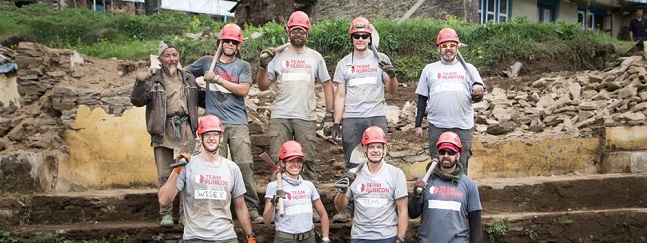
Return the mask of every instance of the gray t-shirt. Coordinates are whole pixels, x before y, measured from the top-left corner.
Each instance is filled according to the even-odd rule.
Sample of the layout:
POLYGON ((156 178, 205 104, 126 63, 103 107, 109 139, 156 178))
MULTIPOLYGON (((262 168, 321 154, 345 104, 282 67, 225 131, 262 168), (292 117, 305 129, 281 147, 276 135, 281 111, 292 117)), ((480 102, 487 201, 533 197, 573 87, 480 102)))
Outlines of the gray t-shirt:
POLYGON ((363 168, 357 175, 346 194, 349 199, 355 201, 355 209, 351 234, 351 239, 368 239, 372 240, 389 238, 397 236, 397 210, 395 200, 407 196, 407 185, 406 178, 402 170, 385 162, 378 173, 371 175, 368 174, 368 166, 364 166, 363 168))
MULTIPOLYGON (((313 210, 313 206, 312 202, 318 200, 320 197, 313 183, 309 181, 303 180, 297 187, 289 183, 283 182, 283 190, 287 193, 286 198, 284 201, 284 207, 285 217, 280 217, 278 213, 278 207, 276 208, 274 221, 276 226, 276 231, 292 234, 299 234, 311 231, 315 227, 312 220, 313 210)), ((267 185, 267 188, 265 198, 271 199, 277 189, 277 182, 273 181, 267 185)))
POLYGON ((463 174, 458 185, 439 179, 429 179, 429 184, 428 189, 424 191, 421 197, 422 211, 420 227, 418 234, 422 243, 439 242, 446 242, 457 243, 461 242, 468 243, 469 241, 468 233, 469 225, 467 216, 468 212, 482 210, 478 189, 474 181, 463 174))
MULTIPOLYGON (((223 87, 214 83, 207 83, 205 101, 207 110, 207 114, 213 114, 220 118, 224 124, 244 125, 248 125, 248 119, 245 107, 244 97, 236 95, 230 91, 223 87)), ((251 68, 249 63, 236 57, 232 63, 225 63, 218 61, 214 69, 217 75, 233 83, 252 83, 251 68)), ((214 56, 204 56, 187 67, 187 71, 191 72, 194 76, 199 77, 204 76, 210 66, 214 56)))
MULTIPOLYGON (((344 84, 346 89, 346 93, 343 118, 358 118, 382 116, 386 116, 384 97, 384 85, 383 80, 389 76, 379 67, 378 60, 371 51, 370 54, 363 57, 351 54, 347 55, 337 64, 333 80, 337 83, 344 84)), ((385 55, 380 53, 381 59, 390 63, 390 59, 385 55)))
POLYGON ((315 112, 316 106, 315 81, 324 82, 330 80, 324 59, 317 51, 307 48, 304 52, 298 53, 292 52, 287 48, 282 52, 277 54, 268 65, 268 77, 272 82, 276 81, 277 88, 277 92, 272 109, 271 118, 299 119, 311 121, 317 121, 317 116, 315 112))
POLYGON ((185 215, 184 233, 183 240, 194 239, 198 239, 211 241, 235 239, 237 237, 235 233, 230 206, 233 198, 241 196, 246 192, 241 172, 238 166, 232 161, 222 157, 220 164, 216 166, 209 166, 205 164, 199 156, 192 156, 189 162, 179 176, 177 181, 176 186, 180 193, 185 215))
MULTIPOLYGON (((423 70, 416 90, 416 94, 428 97, 427 110, 427 119, 430 124, 440 128, 448 128, 471 129, 474 125, 474 111, 472 105, 471 95, 473 82, 471 83, 462 65, 458 63, 448 65, 439 61, 428 65, 423 70)), ((475 67, 471 64, 467 64, 468 67, 476 77, 472 78, 478 83, 485 87, 482 80, 475 67)))

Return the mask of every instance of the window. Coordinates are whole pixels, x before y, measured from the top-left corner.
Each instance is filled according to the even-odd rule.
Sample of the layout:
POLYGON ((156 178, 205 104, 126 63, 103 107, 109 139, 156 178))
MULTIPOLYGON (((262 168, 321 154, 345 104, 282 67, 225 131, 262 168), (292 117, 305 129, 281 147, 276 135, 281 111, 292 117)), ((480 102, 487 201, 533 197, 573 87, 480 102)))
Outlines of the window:
POLYGON ((605 23, 605 18, 606 14, 604 10, 592 8, 588 9, 588 15, 586 14, 587 10, 586 8, 578 8, 578 21, 583 27, 591 29, 606 30, 604 29, 605 23))
POLYGON ((509 18, 510 4, 510 0, 479 0, 479 10, 480 22, 484 23, 488 21, 501 22, 506 22, 509 18))
POLYGON ((559 0, 538 0, 537 7, 538 5, 538 21, 540 22, 544 22, 553 23, 556 21, 557 17, 557 7, 559 3, 559 0))
POLYGON ((554 7, 543 5, 539 4, 541 5, 538 5, 539 15, 539 22, 554 22, 554 7))

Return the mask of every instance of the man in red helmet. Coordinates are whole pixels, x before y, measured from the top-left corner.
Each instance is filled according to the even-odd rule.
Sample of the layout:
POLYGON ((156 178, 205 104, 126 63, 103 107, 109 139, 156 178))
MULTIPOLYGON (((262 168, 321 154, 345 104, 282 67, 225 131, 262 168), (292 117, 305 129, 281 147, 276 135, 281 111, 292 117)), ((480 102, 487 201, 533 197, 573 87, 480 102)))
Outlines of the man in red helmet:
MULTIPOLYGON (((174 162, 174 151, 192 153, 195 146, 195 133, 198 123, 198 106, 204 107, 204 98, 205 92, 197 84, 193 75, 178 68, 180 57, 179 49, 169 42, 163 41, 159 44, 158 57, 162 67, 154 73, 145 71, 136 73, 136 80, 130 98, 132 104, 137 107, 146 106, 146 121, 148 132, 151 136, 151 144, 153 148, 158 178, 158 187, 164 185, 171 171, 170 165, 174 162)), ((159 209, 162 216, 160 224, 165 227, 172 227, 174 223, 172 214, 174 205, 170 204, 159 209)))
POLYGON ((408 206, 409 218, 414 219, 422 215, 418 236, 421 243, 440 242, 483 242, 481 215, 482 209, 478 189, 474 181, 464 173, 462 164, 458 163, 460 155, 463 150, 460 138, 454 132, 446 132, 440 135, 435 149, 439 155, 439 162, 433 170, 432 175, 427 181, 422 181, 421 175, 413 188, 413 195, 410 199, 408 206))
MULTIPOLYGON (((385 91, 392 95, 396 94, 398 82, 394 68, 388 56, 382 53, 374 53, 369 46, 372 45, 372 35, 375 27, 364 17, 357 17, 351 23, 349 32, 353 46, 353 52, 341 59, 337 65, 333 78, 337 88, 335 92, 334 107, 334 113, 326 113, 334 116, 334 123, 331 134, 333 138, 341 138, 346 164, 346 171, 358 162, 350 163, 351 154, 355 147, 359 145, 361 141, 362 132, 371 126, 377 126, 386 132, 387 126, 384 96, 385 91)), ((352 209, 352 201, 347 208, 333 217, 333 222, 345 222, 349 220, 352 209)))
POLYGON ((297 141, 286 141, 279 150, 279 160, 283 171, 282 176, 283 188, 279 191, 277 181, 270 182, 267 186, 265 198, 265 206, 263 215, 266 224, 270 224, 274 222, 276 226, 275 242, 286 243, 298 242, 299 243, 315 243, 315 237, 312 208, 315 209, 321 217, 322 242, 330 242, 329 237, 329 222, 327 214, 318 192, 313 183, 302 178, 300 174, 303 168, 304 159, 306 155, 302 152, 302 147, 297 141), (284 203, 284 216, 277 216, 279 210, 277 205, 281 197, 284 203))
POLYGON ((218 153, 222 141, 225 128, 218 117, 211 115, 207 115, 199 123, 197 133, 201 142, 202 148, 199 154, 191 157, 187 165, 174 168, 167 181, 158 192, 159 204, 165 206, 171 204, 176 195, 181 191, 181 198, 186 216, 184 226, 183 241, 188 242, 213 242, 234 243, 238 242, 234 227, 230 206, 233 201, 236 215, 246 235, 248 243, 256 243, 255 236, 252 229, 244 199, 245 187, 240 169, 234 162, 225 158, 218 153))
POLYGON ((245 201, 249 210, 252 223, 262 223, 263 219, 259 213, 259 199, 253 174, 253 162, 248 125, 248 119, 245 107, 245 97, 249 92, 252 80, 250 64, 236 56, 240 49, 243 42, 243 34, 241 28, 235 24, 226 24, 219 33, 219 45, 222 45, 222 54, 217 61, 214 70, 209 70, 214 56, 205 56, 188 66, 187 70, 197 77, 204 76, 204 80, 208 83, 206 87, 206 104, 207 114, 215 115, 221 119, 226 129, 223 135, 222 149, 220 150, 221 156, 226 157, 229 151, 232 160, 236 162, 242 172, 246 190, 245 201))
POLYGON ((415 125, 415 135, 423 138, 422 121, 426 110, 429 126, 428 133, 430 158, 437 158, 435 146, 440 134, 447 131, 453 131, 461 138, 464 153, 461 153, 460 162, 464 167, 467 174, 468 160, 471 154, 473 136, 472 131, 474 124, 474 111, 472 103, 481 101, 486 90, 485 86, 475 67, 471 64, 466 64, 470 71, 464 69, 457 58, 460 41, 456 31, 450 28, 444 28, 438 33, 436 44, 441 56, 441 60, 426 66, 422 71, 416 91, 418 95, 417 110, 415 125), (470 79, 468 74, 473 74, 470 79))
POLYGON ((275 57, 261 61, 257 76, 259 89, 263 91, 268 90, 273 81, 277 84, 276 97, 273 103, 270 122, 270 151, 274 159, 278 158, 279 149, 283 143, 289 140, 294 140, 303 145, 306 155, 302 177, 318 186, 317 175, 314 164, 316 156, 315 149, 316 145, 317 115, 315 111, 317 106, 315 90, 315 82, 321 82, 324 92, 326 109, 330 111, 333 107, 333 87, 322 55, 318 52, 305 46, 311 25, 309 18, 303 11, 296 11, 289 18, 287 23, 290 45, 284 51, 277 53, 275 57))
POLYGON ((340 190, 335 197, 334 201, 336 209, 340 211, 345 208, 350 200, 354 200, 355 206, 351 236, 351 243, 370 242, 383 243, 404 242, 408 224, 407 193, 407 186, 406 177, 401 169, 386 163, 384 159, 387 145, 387 140, 385 132, 377 126, 372 126, 364 131, 361 142, 368 162, 355 174, 347 173, 343 176, 349 181, 346 188, 337 188, 340 190))

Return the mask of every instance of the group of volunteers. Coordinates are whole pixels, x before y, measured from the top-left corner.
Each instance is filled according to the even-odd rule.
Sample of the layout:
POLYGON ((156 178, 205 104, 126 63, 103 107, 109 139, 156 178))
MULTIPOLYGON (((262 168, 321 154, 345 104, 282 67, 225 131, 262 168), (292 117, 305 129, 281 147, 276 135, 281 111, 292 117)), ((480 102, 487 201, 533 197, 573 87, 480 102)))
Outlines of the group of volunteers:
POLYGON ((280 51, 267 50, 262 53, 255 81, 261 91, 268 90, 275 83, 276 95, 271 111, 269 133, 271 158, 281 166, 281 183, 274 181, 267 185, 263 212, 256 189, 245 99, 252 85, 251 64, 240 58, 239 52, 244 40, 241 28, 235 24, 227 24, 220 30, 218 46, 222 51, 220 56, 205 56, 184 68, 179 68, 180 50, 169 42, 160 42, 158 53, 161 69, 150 72, 138 72, 131 96, 132 105, 146 107, 146 123, 157 168, 161 226, 174 227, 173 201, 180 193, 180 222, 184 228, 183 241, 188 242, 207 242, 230 243, 238 242, 231 210, 233 209, 248 242, 256 242, 252 224, 275 224, 274 242, 316 242, 315 223, 320 222, 321 242, 329 242, 329 218, 318 192, 317 172, 315 167, 317 122, 315 85, 318 81, 323 86, 326 111, 322 125, 327 134, 342 141, 346 170, 342 177, 347 182, 333 198, 337 214, 332 217, 334 223, 352 221, 351 242, 404 242, 409 218, 422 217, 417 237, 420 242, 482 242, 481 205, 476 183, 466 175, 471 150, 474 113, 471 102, 479 102, 486 90, 475 66, 458 60, 459 37, 454 29, 446 28, 439 32, 435 43, 442 59, 423 68, 416 92, 418 96, 415 136, 423 137, 422 119, 427 112, 430 157, 438 161, 430 176, 426 182, 419 178, 409 193, 406 177, 402 170, 384 161, 388 142, 384 92, 396 95, 398 84, 395 68, 388 56, 371 48, 375 28, 366 18, 358 17, 352 21, 349 30, 353 51, 338 62, 331 82, 324 59, 320 53, 306 46, 311 24, 306 12, 296 11, 287 20, 289 45, 280 51), (200 151, 189 157, 187 165, 171 168, 180 151, 190 153, 200 151), (362 151, 365 161, 351 161, 352 151, 362 151), (206 87, 199 86, 195 77, 204 77, 206 87), (199 119, 198 107, 206 108, 206 115, 199 119))

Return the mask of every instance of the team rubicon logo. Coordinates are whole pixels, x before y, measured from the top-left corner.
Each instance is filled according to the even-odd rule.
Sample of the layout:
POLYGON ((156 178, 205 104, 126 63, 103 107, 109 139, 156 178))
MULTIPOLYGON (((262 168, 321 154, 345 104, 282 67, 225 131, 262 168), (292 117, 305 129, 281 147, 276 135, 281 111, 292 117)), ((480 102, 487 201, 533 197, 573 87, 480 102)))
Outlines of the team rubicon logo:
POLYGON ((208 175, 197 175, 195 178, 195 182, 199 184, 211 185, 228 186, 229 182, 225 180, 223 180, 221 176, 217 175, 212 175, 206 174, 208 175))
POLYGON ((376 67, 371 67, 371 65, 369 64, 360 64, 358 65, 353 65, 351 68, 351 72, 352 74, 357 73, 357 74, 368 73, 374 73, 378 72, 378 68, 376 67))
POLYGON ((302 69, 308 69, 309 71, 313 67, 304 60, 285 60, 285 62, 283 62, 283 68, 302 69))
POLYGON ((390 188, 382 185, 382 183, 372 182, 370 183, 362 183, 357 185, 356 189, 361 193, 369 193, 367 194, 376 193, 390 193, 390 188))
POLYGON ((453 79, 464 79, 465 77, 466 76, 462 73, 459 73, 455 71, 451 71, 453 72, 438 72, 437 75, 437 79, 442 79, 446 80, 453 79))
POLYGON ((289 200, 295 200, 306 199, 310 199, 312 195, 304 190, 299 190, 297 191, 286 192, 286 199, 289 200))

